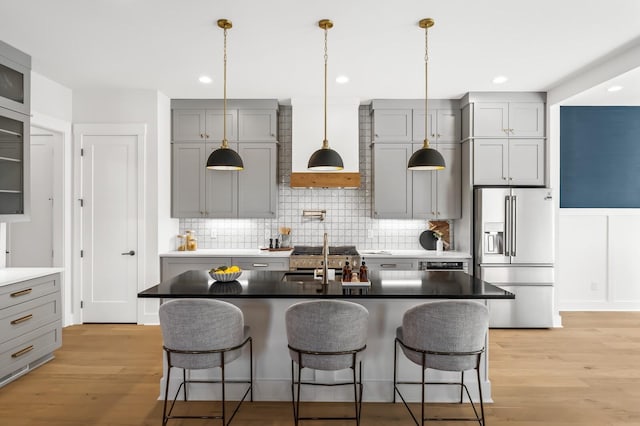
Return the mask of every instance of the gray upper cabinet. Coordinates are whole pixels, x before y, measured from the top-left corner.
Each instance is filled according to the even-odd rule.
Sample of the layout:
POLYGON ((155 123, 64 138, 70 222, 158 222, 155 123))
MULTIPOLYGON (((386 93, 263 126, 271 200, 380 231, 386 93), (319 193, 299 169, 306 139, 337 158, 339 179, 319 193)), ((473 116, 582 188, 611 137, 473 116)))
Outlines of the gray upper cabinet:
POLYGON ((461 132, 461 115, 458 100, 430 100, 429 107, 426 116, 426 127, 431 147, 436 149, 444 156, 446 168, 440 171, 411 171, 407 169, 408 162, 413 152, 422 148, 425 132, 425 117, 424 100, 374 100, 372 104, 374 125, 373 143, 373 217, 399 219, 415 218, 426 219, 456 219, 461 217, 461 148, 460 144, 461 132))
POLYGON ((412 109, 375 109, 373 112, 373 142, 408 142, 412 141, 412 109))
POLYGON ((30 90, 30 72, 31 58, 22 52, 0 41, 0 222, 16 222, 29 220, 30 210, 30 90))
POLYGON ((480 92, 466 94, 462 101, 463 138, 471 139, 472 153, 473 185, 543 186, 545 182, 545 103, 546 97, 545 93, 522 92, 480 92))
MULTIPOLYGON (((459 142, 461 138, 460 115, 460 110, 446 109, 429 109, 427 116, 427 128, 429 141, 434 143, 459 142)), ((420 142, 424 140, 425 124, 425 117, 424 110, 413 110, 413 135, 412 140, 415 142, 420 142)))
POLYGON ((1 41, 0 42, 0 108, 5 108, 22 114, 31 115, 31 57, 23 52, 1 41))
POLYGON ((433 144, 435 148, 444 156, 446 168, 440 171, 412 171, 407 169, 408 160, 414 151, 421 148, 422 144, 376 143, 373 148, 374 180, 374 207, 373 212, 374 218, 385 219, 408 219, 412 218, 429 219, 455 219, 461 217, 461 149, 458 143, 433 144))
POLYGON ((374 194, 373 217, 378 219, 393 218, 413 218, 412 210, 413 188, 411 172, 407 168, 408 161, 413 151, 412 144, 384 143, 376 143, 373 147, 373 188, 374 194))
POLYGON ((238 111, 238 139, 241 141, 277 141, 277 112, 274 110, 260 109, 242 109, 238 111))
POLYGON ((473 111, 474 116, 473 137, 544 137, 544 103, 540 102, 476 102, 473 111))
MULTIPOLYGON (((436 171, 411 171, 413 184, 413 217, 431 219, 458 219, 462 216, 461 205, 461 147, 459 143, 440 143, 433 146, 444 158, 446 166, 444 170, 436 171)), ((413 150, 421 149, 422 145, 414 143, 413 150)))
POLYGON ((173 127, 172 132, 172 217, 183 218, 226 218, 249 217, 262 218, 275 217, 277 202, 277 146, 276 142, 277 128, 277 100, 241 100, 229 101, 226 117, 227 126, 226 133, 230 148, 239 152, 245 166, 243 171, 222 171, 205 169, 206 162, 212 151, 219 148, 223 137, 224 126, 221 100, 172 100, 173 127))
POLYGON ((474 185, 544 185, 544 139, 511 139, 480 139, 474 140, 474 185))
MULTIPOLYGON (((223 110, 187 109, 174 109, 172 114, 173 118, 173 127, 172 140, 183 142, 195 142, 199 141, 216 143, 220 144, 223 138, 223 110)), ((232 141, 237 140, 237 111, 231 110, 227 112, 227 140, 232 141)))
POLYGON ((247 218, 262 217, 267 218, 276 216, 277 191, 276 177, 277 169, 277 145, 273 143, 247 143, 239 145, 239 153, 243 161, 245 169, 238 174, 238 217, 247 218))
POLYGON ((204 216, 205 209, 204 205, 205 197, 205 166, 206 160, 205 155, 206 149, 204 143, 174 143, 172 146, 172 216, 188 218, 204 216), (196 165, 202 165, 198 168, 196 165))

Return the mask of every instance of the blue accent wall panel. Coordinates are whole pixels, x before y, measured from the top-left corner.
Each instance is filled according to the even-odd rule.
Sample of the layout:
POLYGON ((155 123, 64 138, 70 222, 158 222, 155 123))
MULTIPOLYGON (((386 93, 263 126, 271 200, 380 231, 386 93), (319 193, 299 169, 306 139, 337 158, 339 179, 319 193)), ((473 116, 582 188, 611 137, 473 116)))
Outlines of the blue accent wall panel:
POLYGON ((560 208, 640 208, 640 107, 609 106, 563 106, 560 110, 560 208))

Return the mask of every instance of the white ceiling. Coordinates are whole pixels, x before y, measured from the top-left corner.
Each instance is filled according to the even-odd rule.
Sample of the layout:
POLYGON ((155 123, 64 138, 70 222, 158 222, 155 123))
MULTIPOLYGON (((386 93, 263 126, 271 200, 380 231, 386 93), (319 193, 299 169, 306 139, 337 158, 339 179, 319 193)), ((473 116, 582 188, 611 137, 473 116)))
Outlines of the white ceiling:
MULTIPOLYGON (((214 24, 218 18, 229 18, 233 23, 228 42, 228 97, 233 98, 276 98, 283 100, 301 96, 322 96, 323 32, 317 25, 318 19, 331 18, 336 25, 329 33, 329 96, 357 97, 363 100, 375 98, 420 98, 424 96, 424 32, 416 24, 423 17, 434 17, 436 24, 430 31, 429 98, 457 98, 469 91, 547 91, 566 78, 623 46, 640 43, 640 1, 636 0, 438 0, 320 0, 0 0, 0 39, 32 55, 34 71, 73 89, 115 87, 157 89, 171 98, 222 98, 222 31, 214 24), (199 75, 209 74, 215 81, 206 86, 198 82, 199 75), (499 74, 510 77, 503 85, 494 85, 491 80, 499 74), (347 75, 351 82, 341 85, 334 83, 336 75, 347 75)), ((640 87, 637 72, 615 96, 628 96, 631 87, 640 87)))

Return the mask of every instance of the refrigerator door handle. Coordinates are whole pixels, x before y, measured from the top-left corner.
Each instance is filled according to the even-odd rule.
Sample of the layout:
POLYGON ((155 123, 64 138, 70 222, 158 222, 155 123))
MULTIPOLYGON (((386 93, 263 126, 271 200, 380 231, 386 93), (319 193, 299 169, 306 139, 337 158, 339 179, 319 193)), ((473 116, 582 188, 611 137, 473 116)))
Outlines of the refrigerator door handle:
POLYGON ((512 195, 512 201, 511 205, 512 211, 511 225, 512 225, 511 235, 512 239, 511 246, 511 255, 516 257, 517 235, 517 224, 516 220, 517 216, 517 197, 512 195))
POLYGON ((511 244, 511 207, 510 196, 506 195, 505 198, 505 213, 504 215, 505 219, 504 236, 504 242, 505 246, 504 253, 506 257, 510 256, 511 244))

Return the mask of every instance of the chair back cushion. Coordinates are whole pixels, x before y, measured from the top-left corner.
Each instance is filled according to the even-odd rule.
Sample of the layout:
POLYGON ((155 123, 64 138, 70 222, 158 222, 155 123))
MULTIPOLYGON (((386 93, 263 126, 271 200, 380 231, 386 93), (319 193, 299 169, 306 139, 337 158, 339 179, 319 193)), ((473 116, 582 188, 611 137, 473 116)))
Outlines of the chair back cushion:
MULTIPOLYGON (((365 346, 368 329, 368 310, 361 305, 347 301, 335 300, 319 300, 298 303, 289 307, 285 314, 287 336, 289 345, 294 348, 307 351, 328 352, 337 352, 357 350, 365 346)), ((352 365, 352 355, 341 355, 321 356, 304 354, 299 357, 298 352, 290 350, 291 359, 303 366, 320 370, 338 370, 348 368, 352 365)))
MULTIPOLYGON (((199 351, 206 350, 219 350, 239 345, 243 340, 245 332, 243 314, 239 308, 227 302, 211 299, 175 299, 162 304, 159 309, 159 314, 164 346, 171 350, 199 351)), ((189 354, 171 353, 171 365, 182 368, 194 369, 213 368, 221 365, 221 357, 220 353, 210 354, 189 354)), ((240 356, 240 350, 225 353, 225 364, 240 356)))
MULTIPOLYGON (((403 317, 402 327, 398 331, 398 337, 408 346, 421 350, 450 353, 478 351, 484 349, 488 325, 488 310, 486 306, 475 301, 459 300, 448 300, 421 304, 406 311, 403 317)), ((427 354, 424 367, 448 371, 463 371, 475 368, 477 357, 473 355, 457 356, 431 355, 427 354)), ((422 353, 403 349, 404 353, 409 359, 418 364, 422 364, 422 353)))

